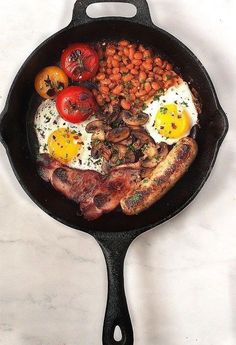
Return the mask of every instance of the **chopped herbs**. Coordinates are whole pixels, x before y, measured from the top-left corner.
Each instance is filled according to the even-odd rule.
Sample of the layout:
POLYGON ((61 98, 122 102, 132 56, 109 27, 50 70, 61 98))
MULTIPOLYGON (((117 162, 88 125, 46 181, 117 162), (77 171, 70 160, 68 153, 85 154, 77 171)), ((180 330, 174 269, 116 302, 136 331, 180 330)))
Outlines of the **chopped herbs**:
POLYGON ((160 107, 160 113, 163 114, 167 114, 168 110, 168 108, 164 107, 160 107))

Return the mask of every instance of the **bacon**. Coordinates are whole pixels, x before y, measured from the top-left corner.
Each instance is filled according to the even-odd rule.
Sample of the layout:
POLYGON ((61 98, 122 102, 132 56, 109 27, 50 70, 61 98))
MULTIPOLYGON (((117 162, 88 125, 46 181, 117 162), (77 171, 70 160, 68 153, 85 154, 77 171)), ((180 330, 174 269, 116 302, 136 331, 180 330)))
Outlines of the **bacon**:
POLYGON ((135 188, 136 185, 140 180, 139 170, 137 166, 125 166, 112 169, 109 174, 105 176, 93 170, 87 170, 73 169, 62 165, 57 161, 54 160, 47 155, 41 155, 39 158, 39 170, 40 176, 46 180, 51 182, 52 186, 68 198, 79 204, 81 212, 87 220, 94 220, 98 218, 104 213, 108 213, 115 209, 119 204, 121 199, 135 188))

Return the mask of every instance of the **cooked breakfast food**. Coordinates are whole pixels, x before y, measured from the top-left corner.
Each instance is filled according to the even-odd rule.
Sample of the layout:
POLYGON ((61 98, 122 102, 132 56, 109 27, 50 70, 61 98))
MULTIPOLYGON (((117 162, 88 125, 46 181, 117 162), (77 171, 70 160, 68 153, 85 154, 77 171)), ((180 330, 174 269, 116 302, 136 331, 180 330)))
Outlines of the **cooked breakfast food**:
POLYGON ((81 212, 86 219, 93 220, 115 209, 120 205, 123 212, 128 215, 135 215, 145 210, 167 193, 186 172, 197 154, 197 142, 189 136, 193 128, 198 127, 198 116, 202 110, 197 95, 175 70, 173 65, 142 45, 123 40, 119 42, 102 42, 91 45, 83 43, 75 43, 63 50, 59 66, 45 67, 35 78, 35 89, 43 99, 34 116, 34 126, 38 143, 38 164, 40 176, 68 198, 79 204, 81 212))
POLYGON ((178 141, 178 142, 172 149, 167 156, 153 171, 150 178, 146 178, 139 182, 135 189, 129 192, 120 202, 123 212, 127 215, 134 215, 138 214, 146 209, 156 202, 171 189, 187 170, 197 155, 197 145, 194 139, 187 137, 178 141))

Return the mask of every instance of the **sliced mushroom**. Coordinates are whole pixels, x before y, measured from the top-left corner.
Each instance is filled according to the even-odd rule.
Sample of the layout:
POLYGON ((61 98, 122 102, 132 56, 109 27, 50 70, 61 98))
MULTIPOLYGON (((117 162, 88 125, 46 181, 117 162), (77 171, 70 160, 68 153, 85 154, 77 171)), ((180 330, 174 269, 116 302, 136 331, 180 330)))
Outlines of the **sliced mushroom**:
POLYGON ((133 141, 132 137, 130 135, 128 138, 120 142, 120 144, 127 146, 132 145, 133 141))
POLYGON ((111 147, 110 149, 107 145, 103 144, 102 143, 100 150, 101 156, 107 161, 109 161, 112 155, 112 152, 111 147))
POLYGON ((137 139, 139 139, 142 144, 155 143, 152 137, 144 130, 136 130, 132 131, 132 136, 136 138, 137 139))
POLYGON ((101 157, 101 153, 100 151, 101 147, 101 143, 94 145, 92 145, 91 152, 91 156, 95 159, 97 159, 101 157))
POLYGON ((159 163, 157 158, 155 157, 153 157, 151 158, 148 157, 144 159, 141 159, 141 166, 144 168, 155 168, 158 164, 159 163))
POLYGON ((132 151, 127 147, 123 145, 119 144, 118 144, 114 146, 113 151, 113 155, 111 159, 111 164, 114 166, 122 164, 133 163, 135 162, 135 155, 133 151, 132 151))
POLYGON ((87 126, 85 128, 86 132, 91 133, 92 133, 103 128, 104 126, 104 124, 102 120, 95 120, 87 124, 87 126))
POLYGON ((91 136, 92 141, 94 140, 105 141, 105 133, 103 129, 97 129, 97 130, 93 132, 92 137, 91 136))
POLYGON ((122 141, 128 138, 130 134, 130 129, 127 127, 117 127, 119 128, 115 128, 107 132, 106 137, 107 141, 114 143, 117 143, 122 141))
POLYGON ((117 121, 120 117, 120 107, 117 105, 113 106, 112 107, 112 111, 107 114, 106 121, 107 124, 110 125, 117 121))
POLYGON ((140 112, 136 115, 135 115, 128 111, 122 111, 122 113, 121 115, 124 122, 129 126, 141 126, 147 123, 149 118, 148 114, 141 112, 140 112))
POLYGON ((157 145, 158 153, 157 158, 158 156, 158 163, 159 163, 164 160, 167 156, 169 152, 168 147, 168 145, 166 143, 162 142, 161 143, 157 145))
POLYGON ((144 147, 143 152, 144 156, 151 158, 157 156, 158 154, 158 149, 156 145, 153 143, 151 142, 147 144, 144 147))

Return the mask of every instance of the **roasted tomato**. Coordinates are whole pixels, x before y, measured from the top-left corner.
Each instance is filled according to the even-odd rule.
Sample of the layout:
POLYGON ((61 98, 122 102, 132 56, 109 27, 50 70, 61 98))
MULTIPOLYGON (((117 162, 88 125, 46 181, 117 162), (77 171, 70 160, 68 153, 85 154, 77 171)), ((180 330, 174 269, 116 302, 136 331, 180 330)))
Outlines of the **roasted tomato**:
POLYGON ((61 91, 68 86, 68 78, 64 71, 60 68, 56 66, 51 66, 45 68, 39 72, 35 79, 35 88, 41 97, 48 99, 52 99, 61 91))
POLYGON ((96 74, 98 70, 99 64, 99 58, 97 52, 90 46, 86 44, 82 43, 76 43, 71 45, 63 51, 61 58, 61 66, 64 71, 72 80, 77 81, 84 81, 93 78, 96 74))
POLYGON ((60 92, 57 98, 56 103, 57 109, 61 117, 65 120, 72 123, 79 123, 84 121, 96 112, 97 106, 93 95, 89 89, 82 87, 76 86, 72 86, 67 88, 60 92))

